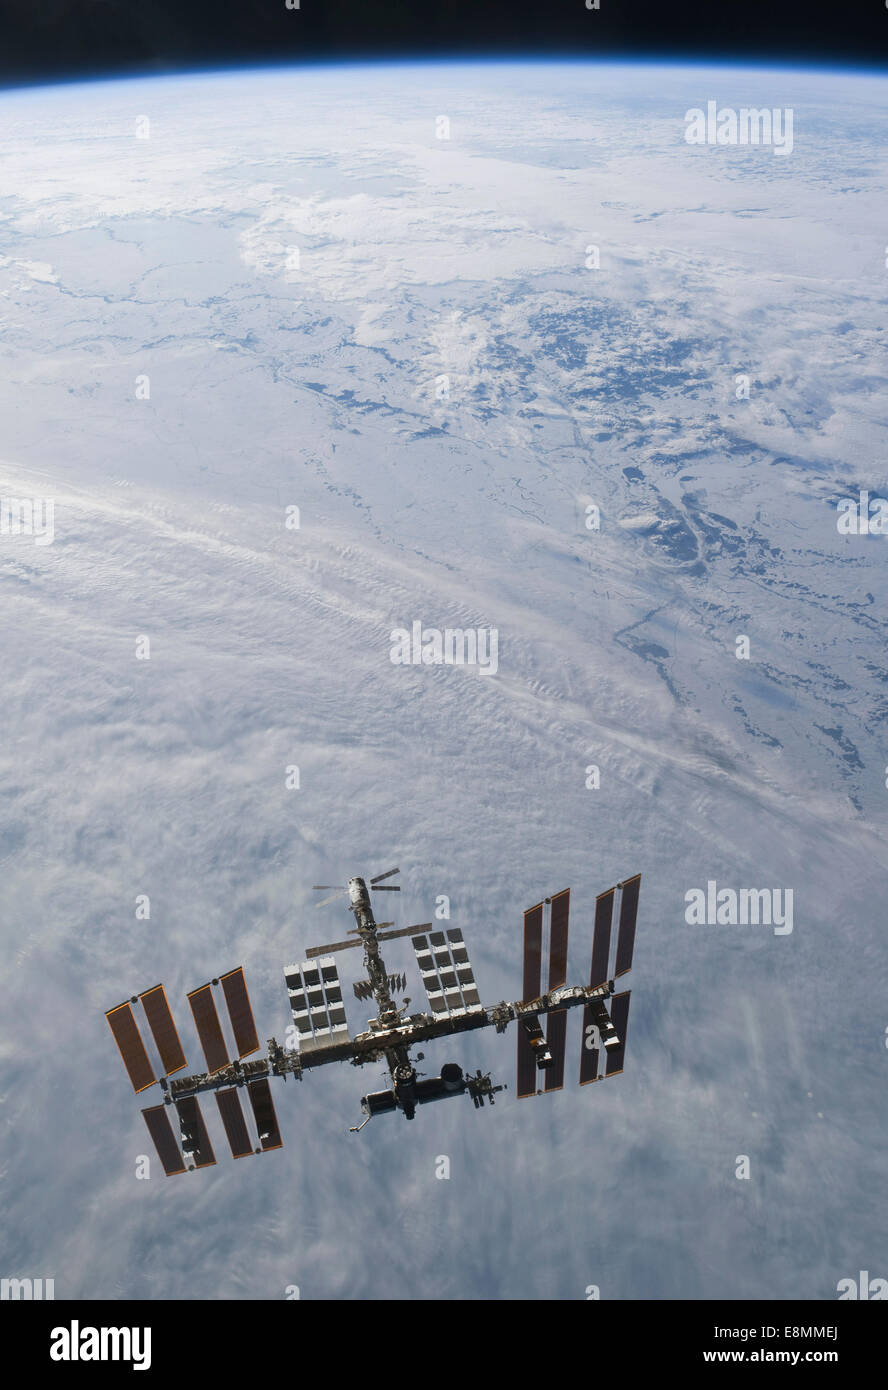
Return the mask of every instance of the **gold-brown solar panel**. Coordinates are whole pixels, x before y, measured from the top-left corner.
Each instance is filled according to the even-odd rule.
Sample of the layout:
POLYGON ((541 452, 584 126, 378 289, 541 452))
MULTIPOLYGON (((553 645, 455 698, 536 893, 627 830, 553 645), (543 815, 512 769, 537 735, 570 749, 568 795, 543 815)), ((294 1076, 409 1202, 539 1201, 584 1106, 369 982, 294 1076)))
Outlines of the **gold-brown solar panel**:
MULTIPOLYGON (((538 997, 540 992, 543 909, 543 905, 539 904, 524 912, 524 950, 522 1000, 526 1002, 538 997)), ((517 1046, 517 1098, 525 1098, 536 1094, 536 1064, 533 1050, 524 1027, 519 1026, 517 1046)))
POLYGON ((527 1002, 538 997, 540 992, 541 978, 543 904, 541 903, 524 912, 524 954, 522 996, 522 1001, 527 1002))
POLYGON ((176 1108, 179 1116, 183 1150, 188 1152, 192 1156, 196 1168, 215 1165, 216 1159, 202 1115, 197 1098, 193 1096, 184 1098, 176 1102, 176 1108))
MULTIPOLYGON (((570 890, 566 889, 551 898, 550 925, 550 943, 548 989, 550 991, 565 984, 567 975, 569 910, 570 890)), ((563 1088, 567 1018, 566 1010, 549 1012, 546 1030, 546 1040, 553 1059, 552 1067, 546 1071, 545 1088, 547 1092, 563 1088)))
POLYGON ((551 990, 565 984, 567 969, 570 890, 566 889, 551 898, 550 929, 550 948, 548 989, 551 990))
POLYGON ((269 1083, 265 1078, 248 1084, 248 1089, 262 1149, 269 1150, 282 1147, 282 1140, 278 1126, 269 1083))
POLYGON ((581 1062, 579 1084, 584 1085, 598 1080, 599 1055, 600 1050, 595 1011, 590 1004, 586 1003, 583 1010, 581 1062))
POLYGON ((598 896, 596 900, 590 985, 594 987, 600 986, 607 981, 615 890, 611 888, 598 896))
POLYGON ((208 1072, 211 1074, 228 1065, 227 1048, 212 993, 212 986, 208 984, 187 995, 206 1060, 208 1072))
POLYGON ((167 1176, 185 1172, 186 1168, 177 1144, 165 1104, 141 1111, 145 1120, 164 1170, 167 1176))
POLYGON ((233 1157, 237 1158, 252 1154, 253 1148, 237 1092, 237 1087, 215 1092, 218 1106, 233 1157))
POLYGON ((106 1017, 116 1041, 131 1082, 136 1092, 144 1090, 154 1083, 156 1079, 129 1002, 107 1012, 106 1017))
POLYGON ((605 1076, 609 1077, 622 1072, 624 1064, 630 997, 631 991, 625 991, 614 995, 611 1000, 610 1013, 612 1024, 619 1038, 619 1045, 607 1050, 605 1076))
POLYGON ((621 884, 620 915, 615 967, 615 978, 631 970, 634 945, 641 875, 637 875, 621 884))
POLYGON ((228 1009, 239 1057, 243 1058, 258 1050, 260 1045, 245 981, 243 968, 239 967, 220 978, 228 1009))
POLYGON ((150 990, 143 992, 140 996, 151 1031, 160 1056, 165 1074, 169 1075, 185 1067, 187 1063, 165 993, 163 986, 159 985, 150 990))

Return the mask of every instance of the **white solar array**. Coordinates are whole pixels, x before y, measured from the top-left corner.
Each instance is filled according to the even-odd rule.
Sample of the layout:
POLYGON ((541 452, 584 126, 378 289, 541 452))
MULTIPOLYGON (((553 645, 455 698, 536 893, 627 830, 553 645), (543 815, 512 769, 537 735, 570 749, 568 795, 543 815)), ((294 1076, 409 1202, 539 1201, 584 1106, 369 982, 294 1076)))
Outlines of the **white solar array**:
POLYGON ((314 1038, 324 1042, 346 1040, 349 1036, 341 986, 333 956, 325 956, 317 960, 305 960, 299 965, 286 966, 284 972, 290 999, 292 1016, 299 1036, 300 1046, 314 1038))
POLYGON ((418 965, 433 1014, 441 1016, 455 1016, 481 1009, 481 1004, 472 968, 460 928, 432 932, 427 936, 414 936, 413 943, 418 965))

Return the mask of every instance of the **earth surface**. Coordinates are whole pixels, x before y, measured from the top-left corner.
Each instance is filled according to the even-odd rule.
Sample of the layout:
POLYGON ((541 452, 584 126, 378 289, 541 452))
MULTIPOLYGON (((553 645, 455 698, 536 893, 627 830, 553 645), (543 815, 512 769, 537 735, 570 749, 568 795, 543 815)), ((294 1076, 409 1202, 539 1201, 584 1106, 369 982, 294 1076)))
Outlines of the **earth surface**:
MULTIPOLYGON (((885 1185, 886 537, 839 534, 837 501, 885 491, 886 80, 867 74, 636 65, 482 64, 261 70, 41 88, 0 95, 0 493, 54 502, 54 539, 1 535, 3 1274, 54 1278, 58 1298, 348 1298, 619 1298, 834 1299, 840 1279, 887 1274, 885 1185), (427 920, 440 894, 467 938, 484 1003, 520 996, 522 909, 572 886, 571 982, 587 980, 594 894, 637 871, 643 874, 626 1073, 580 1091, 578 1023, 570 1022, 564 1091, 516 1103, 513 1033, 427 1047, 428 1065, 483 1066, 511 1088, 482 1114, 462 1100, 348 1130, 383 1069, 339 1067, 275 1089, 283 1152, 232 1164, 214 1110, 205 1107, 220 1163, 187 1179, 137 1178, 148 1137, 102 1014, 163 979, 195 1070, 200 1062, 184 992, 243 962, 263 1040, 289 1024, 282 967, 350 925, 340 904, 318 909, 310 887, 400 865, 398 925, 427 920), (793 150, 687 144, 685 114, 712 101, 794 110, 793 150), (496 628, 499 670, 392 664, 389 633, 418 620, 429 627, 496 628), (685 895, 709 883, 794 891, 793 931, 686 922, 685 895)), ((352 1032, 366 1025, 355 951, 340 957, 352 1032)), ((421 1007, 421 983, 407 943, 385 955, 421 1007)))

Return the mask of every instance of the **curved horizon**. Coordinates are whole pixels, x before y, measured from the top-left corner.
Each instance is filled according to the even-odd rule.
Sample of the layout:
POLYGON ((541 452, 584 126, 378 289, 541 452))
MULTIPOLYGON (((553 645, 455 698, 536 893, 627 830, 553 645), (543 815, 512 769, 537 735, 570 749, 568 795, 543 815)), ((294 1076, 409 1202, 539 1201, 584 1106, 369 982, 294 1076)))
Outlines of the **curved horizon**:
POLYGON ((0 93, 43 90, 72 86, 94 86, 137 81, 163 80, 302 71, 358 69, 491 67, 512 68, 567 66, 579 68, 656 68, 674 70, 728 70, 737 72, 810 74, 817 76, 888 78, 888 59, 874 66, 840 58, 828 60, 701 56, 697 55, 612 53, 583 56, 555 50, 535 56, 497 52, 469 54, 456 50, 433 57, 395 53, 354 57, 326 57, 188 65, 156 69, 149 66, 81 73, 56 77, 2 82, 0 93))

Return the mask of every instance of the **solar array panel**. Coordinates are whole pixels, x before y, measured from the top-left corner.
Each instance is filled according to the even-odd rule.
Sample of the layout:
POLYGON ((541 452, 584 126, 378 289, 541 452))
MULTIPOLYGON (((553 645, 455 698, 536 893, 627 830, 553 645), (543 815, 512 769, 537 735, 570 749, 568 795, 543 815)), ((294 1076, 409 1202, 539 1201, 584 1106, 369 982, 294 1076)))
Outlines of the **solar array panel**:
MULTIPOLYGON (((216 1164, 215 1155, 196 1095, 174 1096, 177 1085, 188 1092, 190 1079, 171 1085, 181 1136, 175 1135, 166 1105, 152 1106, 141 1111, 166 1175, 187 1171, 189 1157, 197 1169, 216 1164)), ((142 1091, 155 1082, 154 1070, 129 1001, 106 1013, 134 1090, 142 1091)), ((163 1076, 180 1070, 188 1065, 164 989, 160 984, 139 995, 163 1068, 163 1076)), ((187 994, 210 1076, 229 1065, 228 1049, 213 994, 213 985, 209 983, 187 994)), ((237 1056, 242 1059, 259 1050, 259 1041, 242 967, 237 967, 212 983, 221 984, 229 1015, 237 1056)), ((267 1078, 249 1079, 269 1067, 265 1061, 247 1061, 240 1074, 247 1080, 251 1106, 259 1131, 262 1150, 283 1146, 267 1078)), ((331 1034, 346 1027, 335 963, 327 957, 314 966, 306 963, 311 987, 320 987, 324 1016, 316 1021, 331 1034)), ((216 1101, 233 1157, 238 1158, 255 1152, 236 1086, 216 1091, 216 1101)), ((307 996, 308 986, 299 974, 300 987, 307 996)), ((306 997, 306 1017, 312 1018, 306 997)))
POLYGON ((522 1002, 528 1002, 539 997, 541 990, 541 973, 543 904, 541 903, 524 912, 524 941, 522 1002))
MULTIPOLYGON (((316 958, 332 952, 361 946, 362 944, 360 937, 356 936, 351 938, 315 947, 310 948, 305 952, 308 959, 316 958)), ((296 967, 290 967, 292 970, 296 967)))
POLYGON ((137 1093, 146 1089, 155 1082, 154 1072, 133 1014, 131 1005, 127 1002, 107 1012, 106 1016, 120 1051, 126 1069, 134 1089, 137 1093))
POLYGON ((610 1015, 613 1026, 619 1038, 619 1045, 608 1049, 606 1057, 606 1078, 623 1071, 630 998, 630 991, 625 991, 620 993, 613 995, 610 1001, 610 1015))
POLYGON ((234 1159, 254 1153, 236 1088, 216 1091, 215 1096, 232 1154, 234 1159))
MULTIPOLYGON (((169 1076, 185 1068, 187 1061, 163 986, 157 985, 139 995, 162 1065, 162 1075, 169 1076)), ((135 1091, 146 1089, 156 1078, 131 1006, 132 1000, 106 1013, 135 1091)), ((229 1065, 228 1051, 210 983, 187 995, 210 1075, 229 1065)), ((221 981, 239 1057, 246 1057, 260 1048, 242 966, 221 976, 221 981)))
POLYGON ((282 1140, 279 1129, 269 1083, 266 1079, 261 1079, 248 1084, 248 1090, 262 1150, 266 1151, 282 1147, 282 1140))
POLYGON ((451 956, 455 969, 465 1008, 469 1011, 482 1007, 475 978, 462 933, 458 927, 447 931, 451 956))
POLYGON ((196 1169, 214 1165, 216 1161, 214 1153, 196 1096, 181 1099, 175 1103, 180 1122, 182 1149, 184 1153, 193 1157, 196 1169))
POLYGON ((623 1071, 629 1008, 630 990, 611 996, 609 1000, 595 999, 585 1004, 583 1016, 583 1040, 580 1071, 580 1084, 584 1085, 602 1078, 598 1068, 602 1050, 606 1061, 604 1078, 618 1074, 623 1071))
MULTIPOLYGON (((306 952, 306 957, 310 959, 331 953, 355 947, 360 947, 364 944, 359 934, 353 934, 350 938, 319 946, 310 948, 306 952)), ((379 930, 377 940, 381 942, 427 930, 434 924, 423 923, 391 931, 385 931, 379 930)), ((390 922, 377 923, 377 928, 389 927, 394 925, 390 922)))
POLYGON ((608 969, 615 889, 611 888, 597 897, 595 909, 590 985, 597 988, 608 980, 608 969))
POLYGON ((208 1073, 211 1074, 227 1066, 229 1061, 227 1047, 213 997, 211 984, 207 984, 187 995, 206 1061, 208 1073))
POLYGON ((299 965, 287 966, 284 972, 290 998, 292 1016, 300 1041, 314 1037, 338 1041, 347 1039, 349 1035, 340 982, 335 961, 329 955, 316 960, 307 959, 299 965))
POLYGON ((400 872, 399 868, 395 868, 375 876, 370 879, 370 884, 372 887, 377 885, 386 879, 400 872))
POLYGON ((615 978, 631 970, 635 937, 640 884, 640 874, 620 885, 621 891, 620 916, 615 968, 615 978))
MULTIPOLYGON (((602 1050, 606 1059, 604 1077, 620 1074, 623 1066, 630 994, 614 994, 607 1008, 601 996, 586 1003, 583 1012, 580 1085, 598 1080, 602 1050)), ((612 946, 616 889, 612 888, 597 896, 595 908, 590 985, 596 989, 608 983, 612 946)), ((637 875, 618 885, 620 894, 614 977, 628 972, 632 965, 641 875, 637 875)), ((549 963, 547 988, 549 992, 566 983, 569 903, 569 889, 552 897, 549 924, 549 963)), ((543 904, 538 904, 524 913, 523 1003, 530 1003, 540 995, 543 934, 543 904)), ((567 1010, 551 1010, 546 1017, 546 1042, 553 1061, 546 1074, 545 1091, 558 1090, 563 1084, 567 1010)), ((536 1062, 526 1027, 518 1028, 518 1070, 517 1093, 520 1098, 537 1094, 536 1062)))
MULTIPOLYGON (((528 1002, 539 997, 541 982, 542 927, 543 917, 543 904, 539 903, 524 913, 524 944, 522 1002, 528 1002)), ((519 1026, 517 1049, 517 1097, 522 1098, 536 1094, 536 1063, 529 1039, 524 1029, 519 1026)))
MULTIPOLYGON (((619 922, 615 955, 614 978, 627 973, 632 965, 641 876, 637 875, 620 884, 619 922)), ((597 987, 608 981, 616 889, 611 888, 596 899, 590 986, 597 987)), ((580 1085, 599 1079, 599 1063, 601 1044, 601 1027, 605 1027, 605 1042, 608 1034, 607 1019, 598 1013, 602 1005, 593 1000, 584 1007, 580 1079, 580 1085)), ((619 1045, 605 1047, 605 1078, 618 1074, 623 1070, 629 1004, 629 991, 612 996, 606 1011, 619 1045)))
MULTIPOLYGON (((566 889, 551 898, 550 921, 550 943, 548 987, 549 992, 565 984, 567 977, 568 933, 570 889, 566 889)), ((563 1088, 567 1015, 565 1010, 550 1012, 547 1017, 546 1040, 553 1059, 552 1066, 546 1073, 545 1090, 549 1092, 563 1088)))
MULTIPOLYGON (((430 922, 420 924, 416 924, 406 927, 390 931, 379 932, 378 941, 386 941, 427 931, 434 925, 430 922)), ((378 924, 382 926, 392 925, 391 924, 378 924)))
POLYGON ((242 966, 219 977, 228 1010, 239 1058, 243 1058, 258 1050, 260 1046, 242 966))
POLYGON ((418 966, 433 1014, 440 1017, 457 1016, 480 1009, 481 1005, 474 975, 461 930, 455 928, 445 931, 434 931, 427 935, 413 936, 413 944, 418 966))
POLYGON ((186 1171, 186 1166, 183 1160, 169 1119, 167 1106, 163 1105, 141 1110, 166 1176, 175 1175, 186 1171))
POLYGON ((587 1002, 583 1008, 581 1061, 579 1083, 583 1085, 596 1081, 598 1077, 598 1072, 600 1049, 600 1038, 595 1019, 595 1013, 591 1005, 587 1002))
POLYGON ((163 986, 158 984, 154 989, 143 992, 140 997, 157 1048, 163 1065, 164 1074, 169 1075, 187 1066, 186 1059, 169 1006, 163 986))

